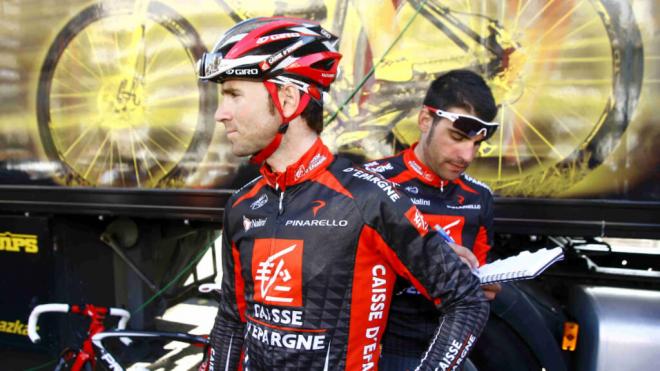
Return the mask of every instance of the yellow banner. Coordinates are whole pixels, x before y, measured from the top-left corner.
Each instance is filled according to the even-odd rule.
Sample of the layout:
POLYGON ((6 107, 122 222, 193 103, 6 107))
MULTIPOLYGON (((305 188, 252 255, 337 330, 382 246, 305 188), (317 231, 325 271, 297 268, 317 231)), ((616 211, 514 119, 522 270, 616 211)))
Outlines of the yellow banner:
POLYGON ((468 171, 503 196, 657 198, 659 188, 652 179, 658 168, 657 144, 660 131, 653 116, 660 81, 657 2, 650 0, 628 1, 529 0, 465 1, 413 0, 407 1, 341 0, 259 1, 255 0, 65 1, 32 1, 28 3, 0 0, 0 82, 0 183, 81 186, 164 188, 220 188, 232 184, 242 160, 232 157, 221 126, 214 123, 213 114, 220 98, 215 84, 199 83, 194 64, 204 51, 210 50, 221 34, 238 21, 255 16, 290 15, 315 20, 340 37, 341 73, 325 106, 328 121, 323 136, 332 149, 372 159, 390 155, 417 140, 416 117, 425 91, 433 77, 451 69, 467 68, 482 74, 493 90, 500 108, 497 119, 503 126, 480 150, 480 156, 468 171))

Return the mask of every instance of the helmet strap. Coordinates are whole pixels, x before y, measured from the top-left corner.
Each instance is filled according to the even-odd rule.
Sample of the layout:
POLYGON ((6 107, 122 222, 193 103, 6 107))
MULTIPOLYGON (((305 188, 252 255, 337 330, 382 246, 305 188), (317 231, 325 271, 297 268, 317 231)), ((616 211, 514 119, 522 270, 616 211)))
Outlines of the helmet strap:
POLYGON ((299 116, 309 103, 311 98, 309 94, 301 92, 301 99, 295 112, 291 115, 287 117, 285 116, 279 99, 277 86, 275 83, 268 81, 264 81, 263 83, 269 93, 276 108, 282 120, 277 133, 271 142, 265 147, 251 157, 250 162, 254 164, 261 164, 273 154, 278 149, 283 137, 287 130, 289 122, 298 116, 299 116))

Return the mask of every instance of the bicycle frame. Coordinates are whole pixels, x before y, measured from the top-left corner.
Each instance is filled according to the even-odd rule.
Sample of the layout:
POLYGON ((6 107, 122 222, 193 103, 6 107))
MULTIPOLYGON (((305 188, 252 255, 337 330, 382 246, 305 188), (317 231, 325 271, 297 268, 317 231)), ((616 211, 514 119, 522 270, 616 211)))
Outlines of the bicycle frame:
MULTIPOLYGON (((130 314, 127 310, 119 308, 95 306, 90 304, 78 305, 73 305, 54 303, 37 305, 32 311, 28 320, 28 336, 33 343, 38 343, 41 339, 36 328, 40 314, 53 312, 78 314, 90 318, 87 336, 80 348, 75 350, 76 359, 71 367, 72 371, 82 370, 85 364, 89 363, 94 370, 97 360, 110 370, 117 371, 125 370, 103 344, 106 339, 119 337, 120 341, 128 346, 132 343, 131 338, 155 338, 183 342, 199 347, 204 348, 204 356, 199 370, 206 370, 208 366, 209 351, 210 342, 207 336, 192 335, 184 333, 148 331, 137 331, 125 330, 126 325, 130 318, 130 314), (117 328, 107 331, 104 322, 108 315, 120 317, 117 328)), ((220 285, 213 283, 199 285, 198 291, 202 293, 220 293, 220 285)))
MULTIPOLYGON (((115 371, 123 371, 124 369, 110 352, 103 346, 103 341, 109 338, 117 337, 124 338, 156 338, 182 342, 188 343, 194 346, 204 348, 204 352, 205 358, 210 344, 208 337, 192 335, 184 333, 162 332, 141 331, 119 330, 111 330, 95 334, 91 339, 93 345, 96 351, 98 360, 104 364, 109 369, 115 371)), ((202 359, 202 366, 205 366, 206 358, 202 359)))
MULTIPOLYGON (((73 313, 90 318, 90 323, 87 332, 87 336, 80 348, 76 350, 76 357, 74 363, 71 368, 72 371, 82 370, 85 363, 90 363, 93 369, 95 367, 97 359, 94 347, 92 343, 92 337, 97 334, 105 331, 104 319, 109 315, 120 317, 117 329, 124 329, 130 317, 130 313, 124 309, 118 308, 97 306, 89 304, 81 305, 73 305, 54 303, 37 305, 32 311, 28 320, 28 336, 33 343, 38 343, 41 339, 37 332, 36 328, 39 316, 44 313, 56 312, 63 313, 73 313)), ((125 337, 120 339, 124 344, 129 345, 131 340, 125 337)))

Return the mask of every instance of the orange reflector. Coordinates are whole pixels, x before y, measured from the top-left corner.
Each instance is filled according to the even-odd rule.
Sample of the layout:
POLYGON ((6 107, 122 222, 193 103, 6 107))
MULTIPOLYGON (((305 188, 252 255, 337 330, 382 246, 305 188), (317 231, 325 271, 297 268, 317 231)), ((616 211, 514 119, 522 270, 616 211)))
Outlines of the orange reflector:
POLYGON ((565 322, 564 327, 562 345, 562 350, 574 351, 576 347, 577 340, 579 328, 578 324, 574 322, 565 322))

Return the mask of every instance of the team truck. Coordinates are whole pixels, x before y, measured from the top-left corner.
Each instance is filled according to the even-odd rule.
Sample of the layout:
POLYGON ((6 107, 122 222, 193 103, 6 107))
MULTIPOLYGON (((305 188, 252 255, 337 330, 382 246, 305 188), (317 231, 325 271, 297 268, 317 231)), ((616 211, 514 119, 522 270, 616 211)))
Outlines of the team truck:
POLYGON ((657 368, 660 345, 660 189, 658 179, 660 132, 655 113, 660 84, 657 4, 653 0, 624 1, 606 0, 548 2, 456 1, 419 0, 380 2, 338 0, 264 1, 203 0, 193 7, 183 0, 126 1, 69 0, 61 3, 39 0, 28 3, 0 1, 0 276, 4 300, 0 310, 0 343, 9 349, 37 349, 71 340, 64 322, 44 323, 42 345, 31 345, 26 335, 27 316, 36 305, 49 302, 82 303, 124 307, 133 313, 130 328, 149 328, 166 307, 191 295, 194 285, 219 279, 220 271, 201 272, 190 268, 213 245, 222 227, 223 208, 230 195, 257 174, 254 168, 232 155, 222 127, 212 119, 220 98, 215 85, 198 82, 194 63, 219 35, 235 23, 252 16, 290 15, 317 21, 341 37, 342 72, 324 102, 327 115, 323 138, 333 150, 362 162, 391 155, 417 141, 416 118, 426 88, 434 77, 453 68, 468 68, 481 74, 493 89, 499 108, 500 130, 482 146, 468 174, 491 187, 495 196, 495 236, 491 260, 559 245, 566 257, 535 280, 507 283, 491 306, 491 317, 470 358, 479 370, 625 370, 657 368))

